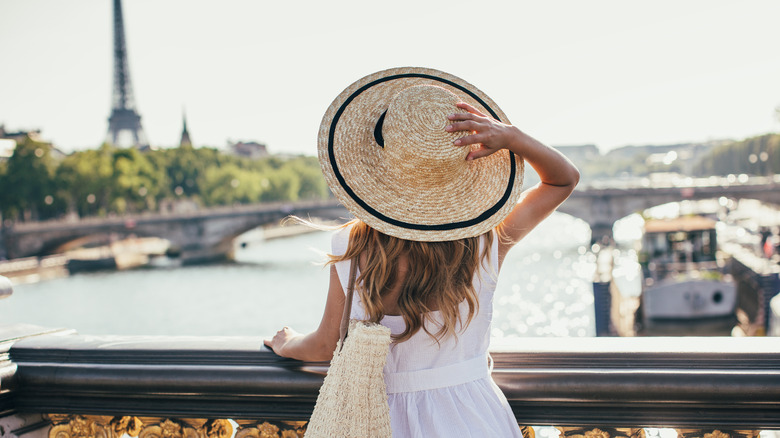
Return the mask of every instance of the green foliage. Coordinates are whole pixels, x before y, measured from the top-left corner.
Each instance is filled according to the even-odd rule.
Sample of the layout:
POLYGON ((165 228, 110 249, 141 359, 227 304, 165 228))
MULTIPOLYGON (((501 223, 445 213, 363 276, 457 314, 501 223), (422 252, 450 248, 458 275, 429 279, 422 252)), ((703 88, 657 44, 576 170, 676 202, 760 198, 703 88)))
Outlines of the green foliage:
POLYGON ((175 149, 169 149, 157 152, 162 154, 169 183, 176 195, 187 197, 197 196, 199 193, 198 178, 205 173, 207 161, 200 157, 199 150, 189 147, 175 149))
POLYGON ((145 155, 134 149, 117 149, 104 144, 100 149, 77 152, 65 158, 57 169, 56 177, 59 189, 58 195, 71 210, 82 216, 101 215, 108 213, 125 213, 142 211, 155 208, 161 185, 165 180, 165 176, 145 155))
POLYGON ((567 152, 572 154, 572 159, 579 169, 584 181, 602 178, 647 176, 654 173, 677 173, 693 176, 703 176, 737 174, 764 175, 780 173, 780 134, 767 134, 739 141, 731 142, 711 142, 699 144, 685 144, 658 146, 629 146, 611 150, 603 156, 593 157, 584 156, 576 150, 567 152))
POLYGON ((289 166, 298 177, 300 183, 298 190, 298 199, 305 200, 324 199, 329 196, 329 189, 323 177, 316 157, 302 157, 289 163, 289 166))
POLYGON ((269 172, 263 182, 265 189, 261 199, 266 202, 283 201, 287 200, 292 201, 297 201, 300 187, 300 182, 293 170, 287 167, 283 167, 269 172))
POLYGON ((13 155, 9 159, 5 166, 0 184, 3 194, 1 208, 5 218, 29 220, 45 219, 53 214, 58 206, 54 197, 55 187, 54 175, 56 164, 51 155, 51 145, 35 142, 27 136, 22 143, 18 144, 13 155))
POLYGON ((209 206, 248 203, 256 203, 261 200, 264 176, 240 168, 235 164, 231 163, 221 167, 211 167, 207 169, 201 183, 204 203, 209 206))
POLYGON ((572 158, 581 173, 583 180, 596 180, 604 178, 623 177, 637 177, 646 176, 658 172, 684 172, 682 159, 676 159, 668 163, 651 159, 656 155, 666 153, 666 147, 660 146, 658 147, 628 147, 612 150, 597 159, 584 159, 577 157, 572 158))
POLYGON ((12 193, 10 189, 6 184, 5 177, 7 170, 7 163, 4 161, 0 161, 0 216, 6 213, 5 212, 4 206, 10 206, 11 197, 12 193))
POLYGON ((95 215, 99 212, 106 212, 110 203, 111 189, 113 174, 112 157, 113 149, 104 144, 99 150, 89 150, 75 153, 65 158, 60 164, 57 170, 56 177, 59 189, 58 194, 60 198, 64 199, 70 210, 82 216, 95 215))
POLYGON ((222 154, 217 149, 185 147, 144 152, 133 149, 118 149, 105 144, 98 149, 75 152, 57 163, 50 156, 50 146, 29 141, 19 146, 7 163, 0 163, 0 203, 4 217, 19 220, 34 220, 60 216, 70 212, 83 216, 135 213, 157 209, 161 202, 175 202, 179 200, 192 200, 206 206, 213 206, 278 201, 292 201, 328 198, 330 192, 320 171, 317 157, 298 157, 287 159, 277 157, 255 160, 222 154))
POLYGON ((699 162, 695 169, 697 175, 718 175, 735 174, 764 175, 780 173, 780 134, 766 134, 736 142, 725 144, 716 148, 699 162))
POLYGON ((155 208, 160 186, 166 179, 164 172, 154 166, 145 156, 135 149, 116 150, 113 156, 113 168, 114 174, 112 204, 110 210, 119 213, 142 211, 155 208))

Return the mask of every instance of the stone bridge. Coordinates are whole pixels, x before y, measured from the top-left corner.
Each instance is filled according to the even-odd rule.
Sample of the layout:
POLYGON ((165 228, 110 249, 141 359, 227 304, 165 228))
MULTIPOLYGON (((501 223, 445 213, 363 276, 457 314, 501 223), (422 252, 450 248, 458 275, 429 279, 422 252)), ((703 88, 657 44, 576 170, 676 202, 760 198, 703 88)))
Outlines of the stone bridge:
POLYGON ((110 234, 122 236, 134 235, 140 237, 158 237, 169 240, 172 248, 180 251, 182 262, 195 263, 223 258, 231 251, 233 239, 243 233, 259 226, 275 223, 292 214, 302 218, 315 217, 327 219, 335 219, 348 216, 348 212, 334 200, 306 202, 263 204, 205 209, 185 213, 147 214, 109 218, 90 218, 74 221, 51 221, 32 223, 19 223, 3 229, 3 239, 8 258, 39 256, 51 253, 64 244, 89 236, 110 234))
MULTIPOLYGON (((289 215, 304 217, 338 218, 348 216, 348 212, 334 200, 325 201, 212 208, 177 214, 149 214, 112 218, 98 218, 75 221, 52 221, 36 223, 20 223, 2 229, 2 237, 8 258, 14 258, 45 255, 67 243, 90 235, 111 234, 161 237, 171 242, 171 246, 181 251, 182 260, 189 263, 224 258, 230 251, 233 238, 256 227, 276 222, 289 215)), ((684 178, 662 182, 637 179, 605 182, 600 184, 581 185, 558 210, 584 220, 591 226, 593 242, 611 236, 613 224, 619 219, 654 206, 686 200, 716 199, 722 197, 733 199, 756 199, 765 203, 780 205, 780 175, 773 177, 738 178, 734 177, 684 178)))
POLYGON ((602 184, 581 185, 557 211, 586 220, 592 231, 592 241, 596 242, 605 237, 611 238, 613 225, 618 220, 633 213, 637 213, 649 208, 667 203, 694 200, 717 199, 721 197, 732 199, 755 199, 768 204, 780 205, 780 175, 773 177, 736 177, 682 178, 660 182, 651 182, 645 179, 635 179, 619 182, 612 181, 602 184))

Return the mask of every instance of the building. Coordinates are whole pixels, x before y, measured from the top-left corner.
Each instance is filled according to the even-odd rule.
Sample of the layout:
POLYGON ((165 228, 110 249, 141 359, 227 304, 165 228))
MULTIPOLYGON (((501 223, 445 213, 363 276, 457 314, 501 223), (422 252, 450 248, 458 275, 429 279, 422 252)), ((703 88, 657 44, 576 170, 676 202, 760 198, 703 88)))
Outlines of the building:
POLYGON ((255 141, 245 142, 240 141, 236 143, 228 143, 229 153, 238 156, 253 159, 263 158, 269 155, 266 145, 255 141))
POLYGON ((180 142, 179 146, 182 147, 186 146, 191 148, 193 145, 188 131, 186 117, 186 115, 183 111, 183 125, 180 142))
POLYGON ((40 133, 42 132, 39 130, 25 131, 19 131, 13 132, 7 131, 4 124, 0 126, 0 139, 12 140, 16 143, 20 143, 24 141, 27 136, 34 141, 39 142, 44 142, 41 138, 40 133))
POLYGON ((0 161, 5 161, 11 158, 13 155, 17 145, 24 142, 26 138, 30 138, 33 141, 51 146, 51 155, 56 159, 60 159, 65 158, 66 154, 54 147, 51 142, 44 141, 41 136, 41 130, 23 131, 18 131, 12 132, 6 130, 5 125, 0 125, 0 161))

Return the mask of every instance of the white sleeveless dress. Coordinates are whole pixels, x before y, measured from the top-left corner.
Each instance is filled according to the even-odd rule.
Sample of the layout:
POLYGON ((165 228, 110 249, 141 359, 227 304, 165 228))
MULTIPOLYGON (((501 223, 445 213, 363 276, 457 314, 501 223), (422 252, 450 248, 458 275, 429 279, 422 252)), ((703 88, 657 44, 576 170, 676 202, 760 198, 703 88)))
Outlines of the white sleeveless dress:
MULTIPOLYGON (((493 238, 489 266, 482 266, 480 275, 475 276, 474 284, 479 300, 479 309, 465 331, 458 331, 457 337, 447 336, 438 344, 423 330, 418 331, 409 340, 391 345, 384 371, 387 388, 393 438, 416 437, 523 437, 506 398, 491 378, 488 362, 488 351, 494 292, 497 278, 498 240, 493 238)), ((335 232, 332 241, 332 255, 343 255, 347 250, 350 226, 335 232)), ((394 334, 402 333, 405 327, 402 317, 388 315, 380 322, 394 334)), ((346 293, 349 277, 350 261, 335 264, 342 287, 346 293)), ((359 295, 354 293, 351 318, 367 319, 359 295)), ((460 307, 465 322, 468 307, 464 302, 460 307)))

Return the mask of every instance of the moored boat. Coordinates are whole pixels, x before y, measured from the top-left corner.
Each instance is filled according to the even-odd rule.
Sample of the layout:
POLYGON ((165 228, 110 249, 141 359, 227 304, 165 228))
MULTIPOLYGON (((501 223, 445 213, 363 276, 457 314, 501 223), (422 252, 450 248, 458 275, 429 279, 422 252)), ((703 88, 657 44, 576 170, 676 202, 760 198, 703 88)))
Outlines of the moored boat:
POLYGON ((673 219, 652 219, 645 222, 640 259, 644 278, 640 305, 637 313, 638 333, 644 335, 729 335, 736 324, 737 288, 731 276, 724 271, 725 259, 718 250, 716 221, 702 216, 687 216, 673 219))

